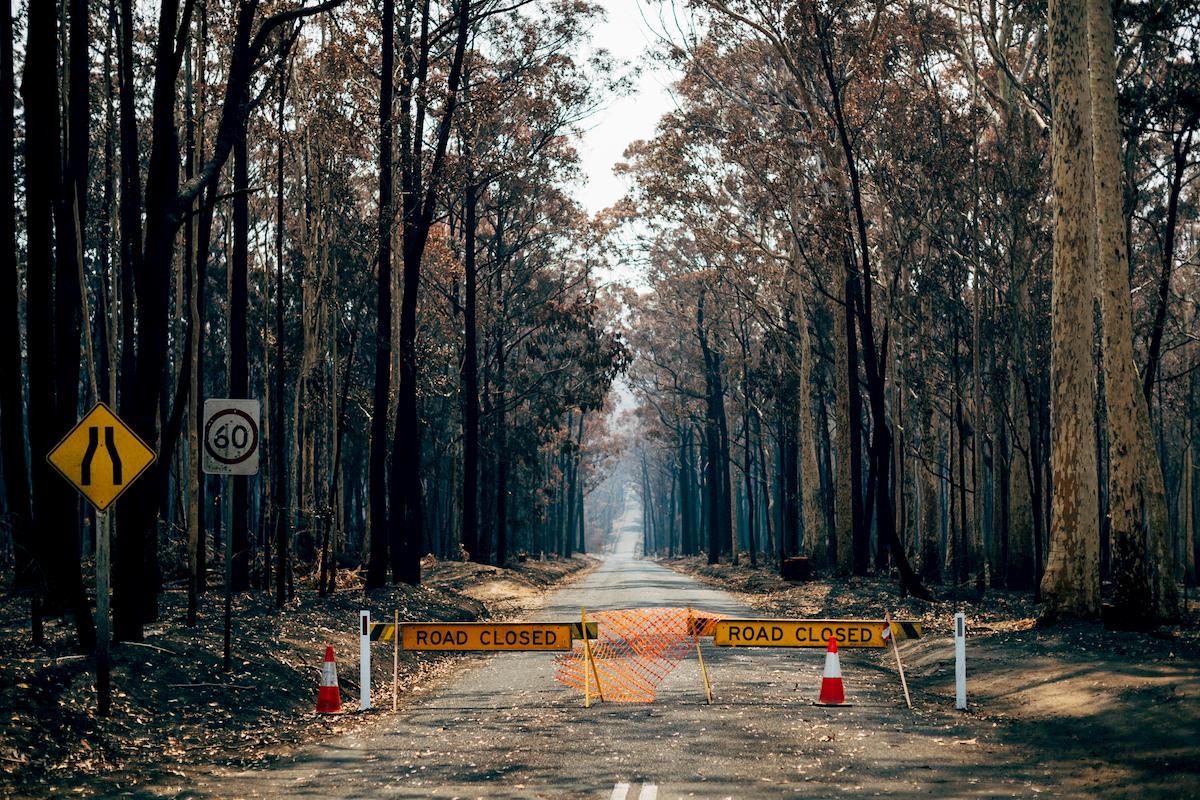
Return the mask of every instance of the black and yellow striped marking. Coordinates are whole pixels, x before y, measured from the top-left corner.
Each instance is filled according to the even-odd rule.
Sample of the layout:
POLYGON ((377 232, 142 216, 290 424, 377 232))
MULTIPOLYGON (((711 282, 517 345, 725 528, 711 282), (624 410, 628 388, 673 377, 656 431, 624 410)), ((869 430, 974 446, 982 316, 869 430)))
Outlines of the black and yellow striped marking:
POLYGON ((395 631, 396 625, 392 623, 371 623, 369 635, 371 641, 392 641, 395 637, 395 631))
MULTIPOLYGON (((594 641, 598 636, 598 624, 594 622, 587 622, 587 638, 594 641)), ((570 625, 572 639, 582 639, 581 622, 572 622, 570 625)))
MULTIPOLYGON (((884 620, 847 620, 811 619, 791 620, 769 619, 756 620, 746 619, 731 619, 716 621, 713 644, 721 646, 765 647, 826 647, 830 638, 835 640, 839 648, 880 648, 889 646, 889 642, 881 635, 887 624, 884 620)), ((906 620, 892 620, 892 632, 897 641, 920 638, 922 634, 922 623, 906 620)))

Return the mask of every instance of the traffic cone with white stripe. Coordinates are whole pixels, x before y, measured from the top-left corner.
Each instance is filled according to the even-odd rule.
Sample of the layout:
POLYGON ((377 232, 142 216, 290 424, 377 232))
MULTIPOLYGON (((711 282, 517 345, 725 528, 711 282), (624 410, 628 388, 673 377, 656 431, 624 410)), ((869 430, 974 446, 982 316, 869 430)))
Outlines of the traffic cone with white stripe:
POLYGON ((837 647, 835 639, 831 636, 829 640, 818 704, 823 705, 840 705, 845 703, 844 690, 837 647))
POLYGON ((316 712, 322 714, 334 714, 342 712, 340 693, 337 677, 335 660, 332 646, 327 646, 325 654, 322 674, 316 708, 316 712))

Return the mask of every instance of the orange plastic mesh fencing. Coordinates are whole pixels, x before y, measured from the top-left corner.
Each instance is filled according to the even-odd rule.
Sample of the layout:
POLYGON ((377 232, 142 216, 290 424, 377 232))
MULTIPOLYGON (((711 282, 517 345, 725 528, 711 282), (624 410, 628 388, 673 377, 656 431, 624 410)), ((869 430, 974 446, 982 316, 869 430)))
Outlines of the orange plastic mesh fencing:
MULTIPOLYGON (((588 676, 592 693, 612 702, 653 702, 657 688, 671 671, 694 649, 696 636, 712 636, 717 620, 724 616, 694 609, 663 607, 603 611, 588 615, 588 621, 598 622, 598 638, 590 642, 595 673, 588 676)), ((572 651, 556 656, 556 681, 585 692, 586 659, 583 640, 577 640, 572 651)))

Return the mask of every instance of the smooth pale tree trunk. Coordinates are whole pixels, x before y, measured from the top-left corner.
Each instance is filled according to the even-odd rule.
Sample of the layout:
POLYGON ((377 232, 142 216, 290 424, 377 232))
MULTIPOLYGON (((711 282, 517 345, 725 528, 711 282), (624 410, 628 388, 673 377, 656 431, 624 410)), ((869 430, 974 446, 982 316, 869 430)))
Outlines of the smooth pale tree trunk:
POLYGON ((1116 94, 1112 6, 1102 0, 1087 0, 1088 53, 1090 68, 1092 154, 1100 302, 1103 332, 1102 343, 1109 463, 1107 486, 1111 536, 1114 621, 1125 626, 1144 626, 1158 619, 1172 619, 1179 613, 1161 465, 1153 449, 1147 405, 1141 393, 1132 348, 1131 302, 1120 155, 1121 135, 1116 94))
POLYGON ((1048 614, 1069 614, 1095 618, 1100 614, 1098 507, 1094 409, 1095 391, 1092 348, 1094 280, 1092 236, 1093 188, 1090 150, 1091 138, 1090 88, 1088 82, 1087 13, 1085 0, 1050 0, 1048 7, 1049 57, 1053 121, 1053 240, 1050 431, 1052 484, 1050 548, 1041 588, 1048 614))

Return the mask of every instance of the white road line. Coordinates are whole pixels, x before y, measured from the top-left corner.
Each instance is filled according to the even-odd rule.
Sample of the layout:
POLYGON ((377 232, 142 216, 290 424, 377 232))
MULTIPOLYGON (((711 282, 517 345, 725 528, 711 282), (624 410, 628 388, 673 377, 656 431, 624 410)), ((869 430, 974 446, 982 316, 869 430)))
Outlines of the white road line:
POLYGON ((638 797, 638 800, 656 800, 657 796, 657 788, 655 784, 649 783, 644 783, 638 797))
POLYGON ((615 783, 610 799, 611 800, 625 800, 626 797, 630 788, 630 784, 626 783, 615 783))

